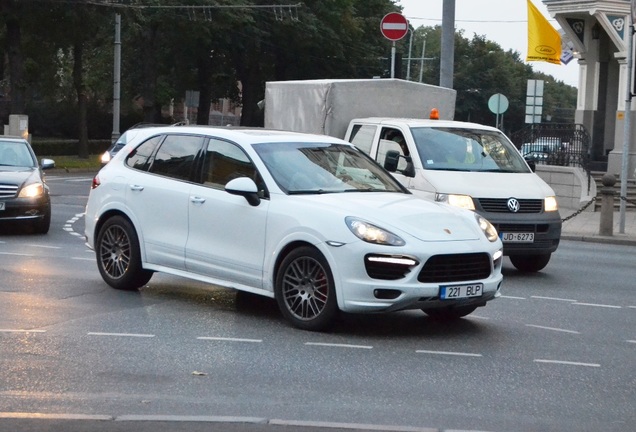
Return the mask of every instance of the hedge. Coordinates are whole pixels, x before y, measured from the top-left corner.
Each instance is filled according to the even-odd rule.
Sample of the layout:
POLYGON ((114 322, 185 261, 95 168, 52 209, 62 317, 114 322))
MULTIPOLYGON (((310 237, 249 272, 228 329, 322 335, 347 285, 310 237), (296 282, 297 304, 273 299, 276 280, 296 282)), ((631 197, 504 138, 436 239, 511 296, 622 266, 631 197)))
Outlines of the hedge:
MULTIPOLYGON (((31 144, 36 155, 57 156, 77 156, 79 153, 79 140, 57 139, 32 139, 31 144)), ((102 153, 107 150, 111 143, 111 140, 105 139, 99 140, 88 140, 88 153, 91 155, 97 155, 102 153)))

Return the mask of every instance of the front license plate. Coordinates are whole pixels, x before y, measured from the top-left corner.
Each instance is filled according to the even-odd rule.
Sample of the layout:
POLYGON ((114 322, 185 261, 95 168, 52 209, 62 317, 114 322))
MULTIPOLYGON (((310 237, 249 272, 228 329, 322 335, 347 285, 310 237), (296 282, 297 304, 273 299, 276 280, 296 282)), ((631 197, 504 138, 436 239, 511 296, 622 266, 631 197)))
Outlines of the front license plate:
POLYGON ((502 242, 506 242, 510 243, 514 242, 519 243, 532 243, 534 240, 534 233, 501 233, 501 238, 502 242))
POLYGON ((5 202, 0 202, 0 211, 5 210, 5 202))
POLYGON ((482 296, 483 290, 483 283, 474 283, 476 284, 462 285, 440 286, 440 298, 443 300, 459 299, 463 298, 478 297, 482 296))

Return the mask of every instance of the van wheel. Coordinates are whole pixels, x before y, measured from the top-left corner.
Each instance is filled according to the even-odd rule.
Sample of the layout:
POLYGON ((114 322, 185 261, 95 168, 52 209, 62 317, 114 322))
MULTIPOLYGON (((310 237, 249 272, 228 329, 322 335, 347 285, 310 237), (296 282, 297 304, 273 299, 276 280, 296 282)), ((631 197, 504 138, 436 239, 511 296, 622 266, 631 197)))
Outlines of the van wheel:
POLYGON ((143 286, 149 281, 153 272, 142 269, 139 241, 133 225, 126 219, 120 216, 113 216, 106 221, 99 230, 95 247, 99 272, 106 283, 115 289, 126 290, 134 290, 143 286))
POLYGON ((334 280, 328 264, 322 253, 311 247, 299 247, 287 255, 283 260, 278 270, 275 285, 275 297, 282 314, 291 324, 298 328, 311 331, 322 331, 328 329, 333 323, 338 312, 334 280))
POLYGON ((468 315, 476 310, 477 306, 460 306, 456 307, 439 308, 431 309, 422 309, 425 313, 436 320, 443 321, 451 321, 456 320, 468 315))
POLYGON ((519 271, 524 272, 536 272, 541 270, 546 267, 550 259, 551 254, 545 254, 543 255, 527 255, 529 256, 513 255, 509 256, 511 262, 519 271))

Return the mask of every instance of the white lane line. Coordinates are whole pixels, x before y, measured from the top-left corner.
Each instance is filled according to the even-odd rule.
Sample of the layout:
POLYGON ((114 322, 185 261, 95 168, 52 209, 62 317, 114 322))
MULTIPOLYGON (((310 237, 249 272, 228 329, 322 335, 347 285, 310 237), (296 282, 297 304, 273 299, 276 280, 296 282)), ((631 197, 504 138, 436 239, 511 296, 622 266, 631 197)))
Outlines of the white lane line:
POLYGON ((56 249, 61 249, 61 247, 55 246, 44 245, 34 244, 26 244, 25 246, 33 247, 37 248, 56 249))
MULTIPOLYGON (((311 421, 283 420, 281 419, 270 419, 267 424, 269 425, 286 426, 291 426, 310 427, 314 429, 344 429, 366 431, 400 432, 439 432, 441 429, 422 427, 398 426, 370 424, 350 423, 329 422, 311 421)), ((449 430, 445 430, 448 432, 454 432, 449 430)), ((467 430, 463 432, 471 432, 467 430)), ((458 430, 456 432, 462 432, 458 430)))
POLYGON ((253 339, 237 338, 215 337, 197 337, 198 340, 203 340, 224 341, 239 342, 256 343, 260 343, 263 341, 260 339, 253 339))
POLYGON ((416 353, 432 354, 439 355, 465 356, 468 357, 482 357, 482 354, 474 353, 456 352, 442 351, 420 350, 416 350, 416 353))
POLYGON ((46 330, 38 330, 18 329, 0 329, 0 333, 46 333, 46 330))
POLYGON ((31 257, 35 256, 31 254, 14 253, 4 252, 0 252, 0 255, 20 256, 31 257))
POLYGON ((373 349, 373 346, 359 345, 346 344, 330 343, 308 342, 306 342, 305 345, 315 346, 336 347, 344 348, 363 349, 373 349))
POLYGON ((530 296, 533 298, 537 299, 552 300, 557 301, 572 302, 576 302, 576 300, 572 299, 558 298, 554 297, 538 296, 530 296))
POLYGON ((147 338, 151 338, 155 337, 155 335, 147 334, 136 334, 118 333, 114 333, 92 332, 88 332, 87 335, 96 336, 113 336, 130 337, 147 338))
POLYGON ((489 320, 492 318, 483 316, 472 314, 470 314, 470 315, 465 318, 474 319, 489 320))
POLYGON ((0 418, 9 419, 50 419, 73 420, 96 420, 105 421, 114 420, 113 416, 103 415, 94 415, 72 414, 62 414, 40 413, 11 412, 10 412, 0 412, 0 418))
POLYGON ((257 417, 248 417, 216 416, 193 416, 171 415, 120 415, 113 420, 118 421, 152 421, 175 422, 198 422, 221 423, 246 423, 267 424, 268 419, 257 417))
POLYGON ((635 343, 636 345, 636 340, 628 340, 625 342, 631 343, 635 343))
POLYGON ((589 306, 594 307, 599 307, 616 309, 620 309, 622 308, 621 306, 611 305, 602 304, 586 303, 577 302, 575 303, 571 303, 574 305, 589 306))
POLYGON ((527 298, 523 297, 509 296, 505 295, 501 295, 500 298, 515 299, 521 300, 525 300, 527 298))
POLYGON ((575 362, 569 361, 551 360, 545 359, 534 359, 534 362, 541 363, 557 364, 568 365, 578 366, 593 367, 600 367, 600 364, 590 363, 575 362))
POLYGON ((580 334, 580 332, 572 330, 557 328, 542 326, 538 325, 526 324, 526 326, 541 329, 550 330, 560 332, 575 334, 580 334))
POLYGON ((95 258, 77 257, 71 257, 72 260, 76 260, 89 261, 94 262, 95 260, 95 258))
POLYGON ((628 308, 636 309, 636 306, 628 306, 628 308))

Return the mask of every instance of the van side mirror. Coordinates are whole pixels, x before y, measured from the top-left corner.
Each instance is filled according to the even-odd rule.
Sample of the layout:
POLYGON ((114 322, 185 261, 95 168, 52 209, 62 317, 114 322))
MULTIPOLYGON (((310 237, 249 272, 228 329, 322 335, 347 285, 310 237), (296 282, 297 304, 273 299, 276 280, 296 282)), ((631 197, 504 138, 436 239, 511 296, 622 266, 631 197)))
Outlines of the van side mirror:
POLYGON ((397 170, 400 154, 398 151, 394 150, 390 150, 388 151, 387 151, 385 156, 384 167, 387 171, 392 172, 396 172, 397 170))
POLYGON ((536 172, 536 163, 535 161, 530 159, 526 159, 526 161, 528 164, 532 172, 536 172))

